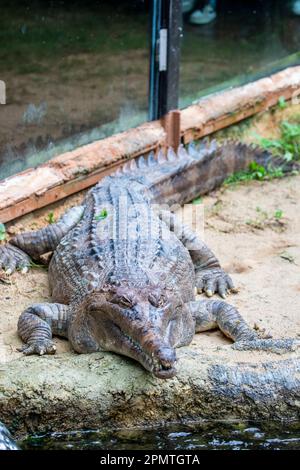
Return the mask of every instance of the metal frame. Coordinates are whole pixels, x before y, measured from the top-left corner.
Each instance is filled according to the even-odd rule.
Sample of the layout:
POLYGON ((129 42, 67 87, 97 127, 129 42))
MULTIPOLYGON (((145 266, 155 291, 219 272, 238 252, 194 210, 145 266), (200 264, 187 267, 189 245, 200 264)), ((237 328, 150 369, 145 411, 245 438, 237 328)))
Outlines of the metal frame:
POLYGON ((162 117, 172 110, 178 108, 179 82, 180 54, 180 42, 182 35, 182 15, 181 0, 152 0, 151 11, 152 22, 151 27, 150 77, 149 80, 149 119, 154 120, 162 117))

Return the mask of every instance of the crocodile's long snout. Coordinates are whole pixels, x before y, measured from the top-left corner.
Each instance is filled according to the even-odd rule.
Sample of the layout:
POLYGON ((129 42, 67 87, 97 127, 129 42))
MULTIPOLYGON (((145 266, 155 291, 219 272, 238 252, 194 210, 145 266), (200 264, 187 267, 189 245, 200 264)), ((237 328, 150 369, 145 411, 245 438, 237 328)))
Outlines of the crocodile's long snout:
POLYGON ((176 358, 176 354, 175 349, 167 346, 163 346, 154 354, 155 362, 153 373, 157 378, 170 378, 176 375, 176 370, 175 366, 176 358))
POLYGON ((159 333, 152 332, 148 332, 144 337, 141 337, 141 348, 144 353, 146 353, 147 359, 150 358, 150 369, 153 374, 157 377, 162 378, 170 378, 176 375, 176 370, 175 366, 176 358, 176 353, 174 348, 169 345, 160 337, 159 333))
POLYGON ((125 309, 121 308, 117 305, 110 303, 98 306, 96 303, 91 310, 96 312, 96 318, 101 319, 101 325, 104 325, 106 340, 105 347, 109 350, 123 354, 132 358, 139 362, 147 370, 157 377, 164 379, 170 378, 176 375, 175 363, 176 361, 176 355, 175 350, 169 342, 166 333, 166 327, 162 321, 163 313, 168 314, 169 305, 159 311, 148 304, 143 303, 135 305, 133 309, 125 309))

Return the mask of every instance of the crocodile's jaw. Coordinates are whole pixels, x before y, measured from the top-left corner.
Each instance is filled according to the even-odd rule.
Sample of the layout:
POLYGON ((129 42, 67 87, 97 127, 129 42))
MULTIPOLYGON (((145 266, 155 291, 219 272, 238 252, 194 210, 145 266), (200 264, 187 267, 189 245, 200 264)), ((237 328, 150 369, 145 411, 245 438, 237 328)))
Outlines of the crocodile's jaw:
POLYGON ((120 329, 117 325, 113 324, 110 327, 111 340, 105 345, 105 349, 120 354, 127 356, 139 362, 142 366, 156 377, 163 379, 173 378, 177 372, 175 367, 176 357, 175 349, 167 345, 157 336, 152 339, 153 348, 148 346, 147 350, 141 345, 142 341, 135 340, 130 336, 122 331, 120 329))

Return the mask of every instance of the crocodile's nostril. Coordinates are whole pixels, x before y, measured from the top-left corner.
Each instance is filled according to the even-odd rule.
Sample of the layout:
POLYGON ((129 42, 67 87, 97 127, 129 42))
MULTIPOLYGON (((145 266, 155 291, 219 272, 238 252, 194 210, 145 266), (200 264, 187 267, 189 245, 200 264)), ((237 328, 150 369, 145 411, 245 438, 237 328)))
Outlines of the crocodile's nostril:
POLYGON ((166 346, 161 348, 157 351, 157 356, 159 360, 162 364, 163 365, 167 367, 172 367, 176 360, 176 353, 174 349, 166 346))

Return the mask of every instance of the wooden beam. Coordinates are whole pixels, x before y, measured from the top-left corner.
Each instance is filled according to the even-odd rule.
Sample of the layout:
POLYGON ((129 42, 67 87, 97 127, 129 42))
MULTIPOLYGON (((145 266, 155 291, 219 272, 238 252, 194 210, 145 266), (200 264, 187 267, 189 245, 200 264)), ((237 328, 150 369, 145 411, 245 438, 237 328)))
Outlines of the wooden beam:
MULTIPOLYGON (((149 152, 165 145, 166 139, 166 133, 161 121, 149 122, 130 130, 92 143, 55 157, 46 163, 30 169, 0 181, 0 222, 6 222, 66 197, 76 192, 93 185, 104 176, 112 171, 126 160, 149 152)), ((287 101, 297 97, 300 93, 300 66, 295 66, 254 82, 210 96, 180 111, 180 133, 184 143, 201 138, 223 128, 231 125, 259 112, 264 111, 277 104, 278 100, 282 95, 287 101)), ((170 141, 175 146, 174 135, 170 141)))

